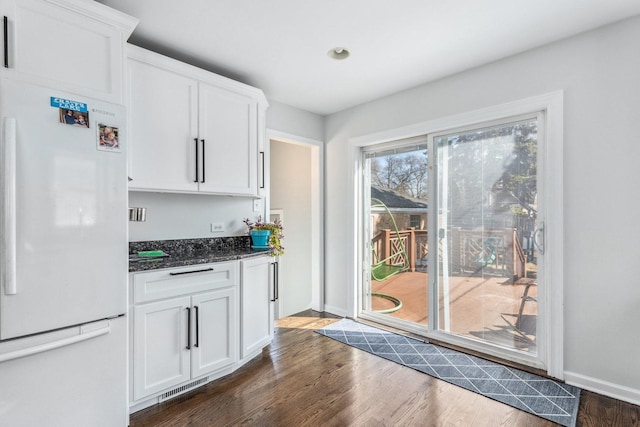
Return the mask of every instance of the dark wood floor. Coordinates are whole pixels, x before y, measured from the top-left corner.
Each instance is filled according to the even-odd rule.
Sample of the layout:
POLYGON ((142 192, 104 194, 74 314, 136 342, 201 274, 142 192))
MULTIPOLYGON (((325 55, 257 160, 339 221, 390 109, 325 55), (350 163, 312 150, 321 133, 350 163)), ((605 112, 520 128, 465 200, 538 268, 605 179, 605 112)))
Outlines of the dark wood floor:
MULTIPOLYGON (((280 321, 274 341, 262 354, 234 373, 177 398, 131 415, 130 426, 298 426, 556 426, 550 422, 461 388, 314 333, 314 330, 334 321, 315 312, 307 312, 280 321)), ((617 426, 625 427, 640 426, 640 407, 584 391, 581 400, 577 426, 592 427, 617 426)))

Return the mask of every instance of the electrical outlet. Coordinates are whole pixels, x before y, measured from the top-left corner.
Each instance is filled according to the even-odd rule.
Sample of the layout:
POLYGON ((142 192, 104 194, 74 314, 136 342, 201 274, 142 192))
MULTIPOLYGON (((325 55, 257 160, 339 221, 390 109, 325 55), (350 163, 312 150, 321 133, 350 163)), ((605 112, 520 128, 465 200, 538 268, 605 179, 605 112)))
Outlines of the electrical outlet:
POLYGON ((224 223, 218 222, 212 222, 211 225, 211 232, 213 233, 224 232, 224 223))
POLYGON ((260 212, 262 209, 262 199, 254 199, 253 204, 253 211, 256 212, 260 212))

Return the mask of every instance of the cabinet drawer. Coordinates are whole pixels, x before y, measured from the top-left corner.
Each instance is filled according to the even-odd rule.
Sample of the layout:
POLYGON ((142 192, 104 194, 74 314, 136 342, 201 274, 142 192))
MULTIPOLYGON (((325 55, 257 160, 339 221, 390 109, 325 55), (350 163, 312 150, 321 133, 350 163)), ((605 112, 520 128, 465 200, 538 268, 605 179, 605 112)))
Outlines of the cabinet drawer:
POLYGON ((237 277, 238 261, 209 264, 204 264, 168 269, 133 274, 133 303, 137 304, 167 298, 237 285, 237 277))

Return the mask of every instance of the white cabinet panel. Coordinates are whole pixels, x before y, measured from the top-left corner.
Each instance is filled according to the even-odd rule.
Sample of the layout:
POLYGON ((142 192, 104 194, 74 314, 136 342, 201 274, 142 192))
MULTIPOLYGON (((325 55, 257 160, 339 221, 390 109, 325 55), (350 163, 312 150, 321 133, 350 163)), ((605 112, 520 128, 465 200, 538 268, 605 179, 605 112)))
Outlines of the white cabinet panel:
POLYGON ((136 306, 134 310, 134 333, 133 358, 134 368, 133 395, 134 399, 139 399, 159 391, 172 387, 190 379, 190 353, 187 348, 188 334, 189 310, 191 302, 190 297, 182 297, 136 306))
POLYGON ((202 154, 203 160, 203 175, 201 176, 200 191, 216 193, 241 194, 254 195, 257 191, 257 105, 256 101, 246 96, 200 82, 199 103, 200 107, 199 134, 205 148, 202 154))
POLYGON ((236 288, 227 288, 220 290, 196 295, 192 297, 192 302, 196 325, 194 332, 194 342, 191 353, 192 367, 192 376, 195 378, 234 364, 237 360, 238 335, 236 318, 237 314, 236 308, 237 304, 236 288))
POLYGON ((123 103, 124 43, 138 21, 97 3, 74 0, 61 0, 54 2, 43 0, 3 0, 0 4, 2 15, 8 16, 8 68, 2 68, 2 73, 23 80, 115 103, 123 103))
POLYGON ((271 342, 273 335, 273 305, 271 301, 273 298, 272 283, 270 279, 271 265, 270 257, 263 256, 241 261, 241 323, 242 327, 241 342, 241 360, 251 356, 271 342))
POLYGON ((129 104, 131 129, 131 146, 130 189, 138 189, 182 191, 197 191, 196 169, 197 121, 197 81, 137 60, 130 59, 128 63, 128 76, 131 89, 129 104))

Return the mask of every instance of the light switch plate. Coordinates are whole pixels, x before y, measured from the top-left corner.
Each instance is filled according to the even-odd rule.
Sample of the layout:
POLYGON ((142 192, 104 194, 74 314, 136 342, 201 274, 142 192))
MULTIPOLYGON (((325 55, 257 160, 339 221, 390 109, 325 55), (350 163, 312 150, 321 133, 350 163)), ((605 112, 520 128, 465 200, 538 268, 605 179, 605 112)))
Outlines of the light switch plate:
POLYGON ((253 211, 256 212, 260 212, 262 209, 262 199, 254 199, 253 204, 253 211))

